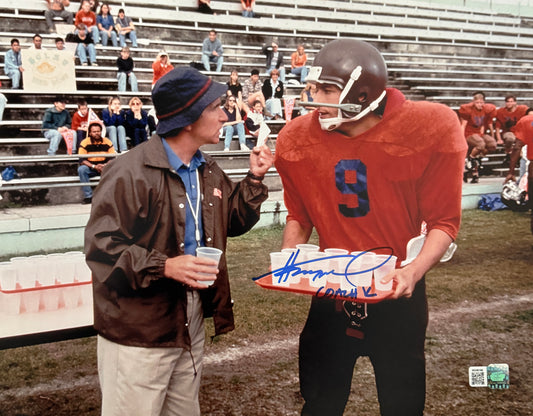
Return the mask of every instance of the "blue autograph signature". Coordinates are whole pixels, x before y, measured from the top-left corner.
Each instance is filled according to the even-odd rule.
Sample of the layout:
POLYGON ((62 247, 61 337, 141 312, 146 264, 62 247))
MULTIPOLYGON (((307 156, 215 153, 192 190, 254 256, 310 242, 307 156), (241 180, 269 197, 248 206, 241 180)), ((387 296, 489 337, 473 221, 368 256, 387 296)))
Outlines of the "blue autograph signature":
POLYGON ((377 265, 361 270, 349 270, 354 261, 365 254, 377 249, 363 251, 355 255, 348 254, 344 255, 337 255, 326 257, 322 257, 297 263, 296 260, 301 250, 291 253, 287 261, 284 266, 280 268, 252 279, 256 281, 271 274, 273 283, 275 282, 279 284, 287 283, 291 277, 307 276, 310 280, 314 282, 329 276, 344 278, 351 288, 348 290, 339 288, 335 289, 331 288, 326 288, 326 279, 324 279, 324 284, 317 288, 315 296, 333 298, 340 297, 357 298, 358 289, 362 290, 363 296, 369 298, 377 296, 377 293, 371 293, 372 289, 371 286, 366 286, 358 287, 351 279, 355 276, 366 273, 371 272, 387 263, 392 256, 392 249, 387 247, 388 253, 386 258, 377 265), (348 259, 343 271, 339 272, 329 268, 326 271, 319 267, 320 263, 326 262, 326 264, 335 259, 341 260, 348 259))

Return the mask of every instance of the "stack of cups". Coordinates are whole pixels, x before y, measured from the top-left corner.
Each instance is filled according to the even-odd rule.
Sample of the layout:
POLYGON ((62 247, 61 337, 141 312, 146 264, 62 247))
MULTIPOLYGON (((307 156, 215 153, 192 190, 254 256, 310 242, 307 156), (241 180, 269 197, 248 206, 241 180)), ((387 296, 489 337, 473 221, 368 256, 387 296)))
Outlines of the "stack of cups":
MULTIPOLYGON (((11 259, 11 261, 16 270, 18 281, 22 289, 32 289, 36 288, 36 281, 37 267, 36 262, 30 260, 30 257, 16 257, 11 259)), ((24 310, 29 313, 35 313, 39 311, 40 305, 40 291, 36 290, 32 290, 30 291, 26 291, 22 293, 21 302, 24 310)))
MULTIPOLYGON (((0 288, 4 291, 12 291, 16 290, 16 284, 17 276, 16 271, 11 262, 0 262, 0 288)), ((21 293, 2 293, 1 304, 3 312, 9 315, 15 315, 20 313, 21 297, 21 293)))

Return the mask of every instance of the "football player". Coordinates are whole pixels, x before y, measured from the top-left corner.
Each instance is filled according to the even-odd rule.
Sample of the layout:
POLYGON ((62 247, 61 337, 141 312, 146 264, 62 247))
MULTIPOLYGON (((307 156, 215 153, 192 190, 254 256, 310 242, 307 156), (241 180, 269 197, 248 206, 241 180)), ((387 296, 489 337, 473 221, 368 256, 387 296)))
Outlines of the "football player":
MULTIPOLYGON (((473 96, 473 101, 467 104, 460 105, 459 115, 466 140, 468 144, 469 148, 468 158, 466 162, 467 169, 472 173, 471 183, 479 183, 479 168, 481 165, 481 158, 489 152, 494 152, 496 149, 496 141, 494 138, 493 120, 496 115, 496 107, 492 104, 485 103, 485 94, 482 92, 476 92, 473 96), (487 128, 491 134, 486 134, 487 128)), ((464 179, 466 183, 467 178, 465 171, 464 179)))
POLYGON ((317 109, 290 122, 278 135, 275 164, 283 182, 285 203, 289 212, 281 246, 288 248, 307 242, 314 227, 318 232, 321 249, 338 248, 355 251, 393 252, 399 263, 406 258, 406 245, 410 239, 419 235, 422 221, 427 221, 428 235, 422 250, 413 262, 388 274, 381 282, 394 281, 390 299, 374 304, 363 304, 313 297, 307 321, 301 334, 299 352, 301 392, 305 402, 301 415, 342 415, 349 396, 354 366, 358 357, 367 355, 373 364, 382 415, 422 415, 425 401, 425 369, 424 344, 428 315, 424 275, 440 259, 456 236, 460 224, 462 174, 466 145, 458 118, 452 110, 442 104, 407 101, 400 91, 387 87, 387 68, 379 51, 369 44, 355 39, 339 39, 326 44, 316 56, 307 80, 316 84, 316 96, 311 104, 317 109))
POLYGON ((508 166, 510 159, 510 155, 516 140, 514 133, 511 130, 521 118, 525 115, 528 108, 526 105, 518 105, 515 96, 510 95, 505 98, 505 106, 498 109, 495 116, 496 119, 495 124, 495 129, 497 144, 504 144, 505 152, 506 153, 505 162, 508 166))
MULTIPOLYGON (((515 181, 514 171, 517 163, 520 158, 521 151, 523 146, 527 145, 526 157, 529 162, 527 181, 528 200, 529 208, 533 210, 532 194, 531 190, 533 186, 533 163, 530 162, 533 160, 533 109, 530 108, 526 110, 526 115, 519 120, 512 130, 517 139, 510 156, 509 171, 505 181, 515 181)), ((533 234, 533 212, 532 210, 531 219, 531 231, 533 234)))

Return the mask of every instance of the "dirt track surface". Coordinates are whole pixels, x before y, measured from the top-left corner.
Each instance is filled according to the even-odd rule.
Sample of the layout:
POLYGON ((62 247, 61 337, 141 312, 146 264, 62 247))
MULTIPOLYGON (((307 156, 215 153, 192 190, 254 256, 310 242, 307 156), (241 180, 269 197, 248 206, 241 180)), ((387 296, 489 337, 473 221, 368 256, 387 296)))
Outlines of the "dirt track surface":
MULTIPOLYGON (((430 320, 426 345, 428 390, 425 415, 532 415, 531 404, 533 397, 530 372, 532 365, 532 321, 522 317, 533 309, 533 293, 523 295, 494 299, 489 302, 468 301, 447 309, 430 309, 430 320), (507 363, 510 367, 511 386, 509 390, 495 391, 485 388, 472 388, 468 386, 468 366, 487 365, 492 363, 507 363)), ((256 339, 238 346, 222 348, 217 344, 207 346, 201 394, 202 415, 243 415, 247 416, 280 415, 298 415, 302 404, 299 394, 297 360, 298 334, 280 339, 256 339)), ((52 380, 46 384, 9 390, 0 393, 0 415, 99 415, 99 392, 97 376, 90 375, 77 378, 52 380)), ((357 363, 350 401, 345 414, 368 416, 379 414, 373 379, 373 370, 368 360, 362 359, 357 363)))

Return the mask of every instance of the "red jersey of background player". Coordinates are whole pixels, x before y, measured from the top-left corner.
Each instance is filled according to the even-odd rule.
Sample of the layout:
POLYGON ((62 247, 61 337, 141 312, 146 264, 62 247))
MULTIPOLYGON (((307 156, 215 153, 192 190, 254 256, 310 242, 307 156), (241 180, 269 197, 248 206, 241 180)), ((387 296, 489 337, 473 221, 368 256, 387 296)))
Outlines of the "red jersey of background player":
POLYGON ((285 203, 288 210, 287 221, 294 220, 306 226, 314 226, 320 237, 320 248, 342 248, 351 251, 371 250, 380 247, 390 247, 399 259, 405 259, 406 243, 419 234, 422 221, 426 221, 429 229, 439 229, 454 239, 458 231, 461 211, 461 178, 466 148, 457 117, 449 107, 434 103, 406 101, 399 91, 387 88, 387 103, 384 116, 377 125, 356 137, 348 137, 338 132, 328 132, 321 129, 318 119, 318 111, 297 118, 283 128, 278 137, 276 148, 276 167, 283 181, 285 203), (412 120, 435 120, 421 126, 412 120))
POLYGON ((528 108, 526 105, 517 105, 514 111, 510 112, 504 107, 498 109, 495 116, 496 120, 495 126, 497 129, 501 129, 503 133, 509 132, 514 125, 525 115, 528 108))
POLYGON ((459 116, 462 120, 467 120, 465 131, 465 138, 475 134, 485 134, 485 129, 491 124, 493 119, 496 115, 496 107, 492 104, 485 103, 480 111, 476 109, 473 103, 460 105, 459 116))
POLYGON ((533 160, 533 114, 530 114, 521 118, 517 123, 511 130, 515 134, 516 138, 526 145, 527 145, 527 160, 533 160))

